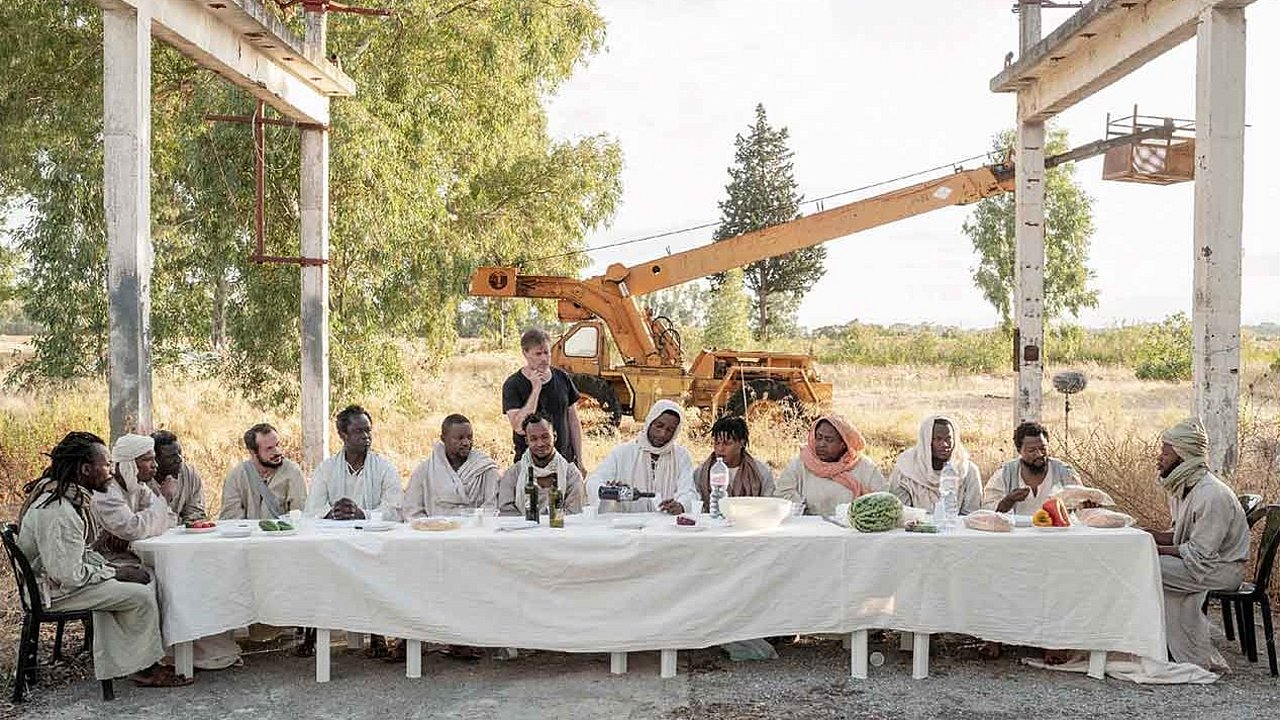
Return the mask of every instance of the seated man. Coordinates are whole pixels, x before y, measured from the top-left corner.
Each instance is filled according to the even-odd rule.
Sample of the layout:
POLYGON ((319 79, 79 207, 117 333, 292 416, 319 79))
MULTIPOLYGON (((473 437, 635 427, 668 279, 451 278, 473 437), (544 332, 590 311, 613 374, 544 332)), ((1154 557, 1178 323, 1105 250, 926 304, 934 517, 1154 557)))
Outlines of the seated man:
POLYGON ((1019 457, 1006 463, 992 475, 985 485, 983 496, 983 507, 1001 512, 1010 512, 1020 515, 1030 515, 1040 508, 1051 495, 1065 487, 1082 485, 1078 473, 1069 464, 1048 455, 1048 431, 1042 424, 1026 420, 1015 429, 1014 441, 1019 457))
POLYGON ((161 430, 150 435, 155 442, 154 451, 156 456, 157 470, 153 479, 147 483, 153 491, 159 493, 159 483, 170 477, 176 478, 177 484, 176 494, 169 504, 183 524, 206 519, 205 503, 201 478, 192 465, 184 460, 181 446, 176 436, 171 431, 161 430))
POLYGON ((460 414, 449 414, 442 422, 440 440, 435 443, 431 457, 421 462, 411 475, 406 493, 404 513, 406 519, 455 514, 461 510, 476 508, 494 508, 497 504, 499 475, 497 463, 484 452, 473 447, 473 433, 470 421, 460 414))
MULTIPOLYGON (((371 450, 373 434, 371 416, 359 405, 349 405, 336 415, 336 427, 343 444, 342 450, 322 462, 315 472, 306 502, 305 512, 308 516, 336 520, 368 519, 375 511, 386 521, 400 522, 403 490, 397 468, 388 460, 371 450)), ((366 657, 386 657, 387 650, 380 635, 372 635, 366 657)), ((312 650, 313 637, 309 635, 296 652, 300 655, 308 655, 312 650)))
POLYGON ((630 501, 599 501, 599 511, 626 513, 662 511, 673 515, 688 512, 697 512, 702 505, 702 499, 694 485, 692 463, 688 451, 677 443, 677 438, 684 421, 683 407, 669 400, 659 400, 650 408, 643 427, 634 439, 613 449, 587 479, 587 502, 598 502, 600 487, 608 485, 628 485, 637 491, 655 493, 655 498, 643 498, 630 501))
POLYGON ((713 445, 712 452, 694 472, 695 485, 703 498, 702 512, 709 512, 711 488, 710 483, 710 470, 718 456, 729 469, 730 481, 727 490, 729 497, 746 496, 756 496, 773 497, 775 490, 773 471, 767 464, 748 453, 749 430, 744 418, 736 416, 723 416, 714 423, 711 430, 713 445))
POLYGON ((549 490, 553 483, 558 484, 565 513, 580 513, 584 501, 585 489, 582 475, 577 466, 567 461, 556 449, 554 430, 550 421, 539 413, 533 413, 522 419, 522 431, 528 447, 518 461, 505 471, 498 483, 498 507, 503 514, 524 515, 528 506, 528 500, 524 490, 530 468, 539 487, 539 510, 548 509, 549 490))
POLYGON ((114 567, 88 544, 98 536, 94 519, 89 510, 91 493, 101 493, 113 481, 107 448, 101 438, 86 432, 71 432, 49 453, 51 463, 42 476, 24 488, 27 494, 19 516, 18 544, 36 575, 46 607, 53 612, 93 610, 93 638, 94 676, 102 681, 128 675, 135 684, 150 687, 170 687, 190 684, 193 679, 177 675, 159 662, 164 655, 156 597, 147 572, 132 565, 114 567))
POLYGON ((806 444, 780 474, 775 491, 775 496, 805 504, 805 514, 828 516, 834 514, 836 505, 850 502, 858 496, 884 489, 884 477, 874 463, 861 452, 865 447, 865 440, 856 427, 839 415, 826 414, 814 421, 809 430, 806 444))
POLYGON ((371 450, 373 433, 371 419, 367 411, 357 405, 350 405, 337 414, 336 423, 339 436, 343 443, 343 449, 322 462, 315 472, 306 503, 306 515, 337 520, 366 519, 371 511, 380 511, 384 520, 399 521, 403 494, 400 478, 394 464, 371 450))
POLYGON ((898 458, 889 479, 889 490, 894 493, 907 505, 932 512, 940 496, 940 475, 949 460, 960 477, 957 490, 958 510, 961 515, 980 509, 982 505, 982 482, 978 466, 970 460, 955 422, 944 416, 925 417, 919 427, 918 444, 904 451, 898 458))
POLYGON ((1243 580, 1250 542, 1246 518, 1234 491, 1209 471, 1206 462, 1208 438, 1199 417, 1184 420, 1164 433, 1158 462, 1159 483, 1170 499, 1173 531, 1149 531, 1157 543, 1163 587, 1167 645, 1173 661, 1197 664, 1213 673, 1230 669, 1210 639, 1209 621, 1201 609, 1208 590, 1236 590, 1243 580))
POLYGON ((295 462, 285 457, 280 448, 279 435, 274 427, 266 423, 259 423, 247 430, 243 436, 244 445, 251 457, 232 469, 224 481, 219 520, 242 519, 274 519, 295 510, 301 510, 306 506, 307 491, 301 469, 295 462))
MULTIPOLYGON (((160 535, 179 522, 171 507, 180 489, 176 473, 170 472, 158 486, 158 494, 151 489, 158 470, 153 437, 127 434, 117 440, 112 450, 112 460, 116 463, 113 480, 102 490, 92 493, 91 512, 100 530, 96 547, 117 566, 129 564, 144 570, 141 560, 129 547, 130 542, 160 535)), ((194 667, 204 670, 216 670, 243 664, 232 633, 228 632, 199 639, 193 643, 194 667)), ((198 505, 203 519, 203 500, 198 505)))

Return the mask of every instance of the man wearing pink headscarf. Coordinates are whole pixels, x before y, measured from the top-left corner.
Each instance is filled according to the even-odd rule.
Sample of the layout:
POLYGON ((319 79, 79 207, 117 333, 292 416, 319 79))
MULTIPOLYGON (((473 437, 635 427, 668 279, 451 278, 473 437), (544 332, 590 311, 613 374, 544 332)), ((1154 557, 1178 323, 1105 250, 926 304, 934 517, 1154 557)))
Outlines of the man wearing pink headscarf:
POLYGON ((885 482, 880 470, 861 452, 865 447, 865 440, 856 427, 839 415, 829 414, 818 418, 810 428, 806 444, 782 472, 777 482, 775 495, 793 502, 804 502, 806 514, 821 515, 833 515, 838 504, 850 502, 858 496, 883 489, 885 482))

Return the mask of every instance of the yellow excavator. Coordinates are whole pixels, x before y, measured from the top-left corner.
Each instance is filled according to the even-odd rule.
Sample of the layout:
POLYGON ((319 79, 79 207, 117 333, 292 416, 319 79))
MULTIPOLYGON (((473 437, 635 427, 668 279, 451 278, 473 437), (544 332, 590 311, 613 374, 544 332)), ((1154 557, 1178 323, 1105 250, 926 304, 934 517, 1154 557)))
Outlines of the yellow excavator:
MULTIPOLYGON (((629 266, 613 263, 603 274, 585 279, 557 276, 522 275, 516 267, 480 267, 471 278, 469 294, 484 297, 556 299, 560 320, 574 323, 552 346, 552 364, 568 372, 583 395, 594 400, 615 426, 624 412, 641 421, 656 400, 670 399, 710 411, 713 417, 723 411, 743 415, 754 402, 765 401, 795 406, 829 404, 833 386, 820 380, 807 354, 705 349, 685 368, 680 336, 668 319, 638 308, 636 297, 941 208, 971 203, 1014 190, 1014 166, 1007 160, 928 181, 675 254, 629 266), (606 328, 623 362, 612 363, 606 328)), ((1155 182, 1153 172, 1168 172, 1168 167, 1150 168, 1151 148, 1163 144, 1169 157, 1189 157, 1194 142, 1169 121, 1096 142, 1046 160, 1046 168, 1103 153, 1115 154, 1132 176, 1131 181, 1155 182), (1146 158, 1147 168, 1138 167, 1139 159, 1146 158)))

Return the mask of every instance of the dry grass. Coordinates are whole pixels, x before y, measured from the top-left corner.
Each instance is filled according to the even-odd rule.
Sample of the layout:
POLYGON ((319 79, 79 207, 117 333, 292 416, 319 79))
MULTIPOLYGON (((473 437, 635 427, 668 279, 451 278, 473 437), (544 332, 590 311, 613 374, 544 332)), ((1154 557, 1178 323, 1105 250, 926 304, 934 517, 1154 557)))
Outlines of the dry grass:
MULTIPOLYGON (((897 454, 915 442, 920 417, 938 412, 948 413, 960 423, 963 439, 985 477, 1012 455, 1012 378, 1008 375, 956 375, 942 367, 820 366, 821 375, 835 384, 834 409, 854 421, 869 440, 868 453, 887 474, 897 454)), ((1167 525, 1169 516, 1154 480, 1154 445, 1158 432, 1186 414, 1191 402, 1191 384, 1138 381, 1128 369, 1086 366, 1090 386, 1073 401, 1070 442, 1064 442, 1062 397, 1048 391, 1045 418, 1059 453, 1078 465, 1089 483, 1110 491, 1125 509, 1145 523, 1167 525)), ((517 353, 477 351, 464 346, 440 374, 431 374, 424 363, 411 387, 395 397, 336 398, 333 410, 354 400, 367 408, 375 421, 376 447, 394 461, 405 478, 430 449, 444 415, 458 411, 472 418, 477 446, 505 463, 510 458, 509 427, 500 411, 500 382, 521 363, 517 353)), ((244 429, 260 420, 275 423, 295 458, 300 440, 298 419, 259 410, 218 382, 161 373, 155 380, 155 421, 180 435, 187 459, 203 473, 210 512, 216 512, 224 473, 244 458, 239 439, 244 429)), ((42 453, 70 429, 87 429, 106 435, 106 390, 101 383, 83 383, 53 391, 0 395, 0 520, 10 519, 20 499, 20 486, 42 471, 42 453)), ((1243 414, 1240 470, 1233 482, 1239 492, 1260 492, 1272 503, 1280 496, 1277 455, 1280 444, 1280 379, 1266 375, 1260 367, 1245 374, 1245 387, 1250 389, 1243 414)), ((770 417, 752 425, 752 452, 778 470, 794 456, 806 430, 802 420, 770 417)), ((625 418, 619 431, 589 419, 583 452, 588 467, 596 465, 619 440, 633 436, 639 423, 625 418)), ((17 603, 7 573, 0 593, 4 627, 0 628, 0 678, 11 672, 17 603)), ((710 451, 706 420, 693 412, 685 441, 696 460, 710 451)), ((18 344, 0 342, 11 353, 18 344)))

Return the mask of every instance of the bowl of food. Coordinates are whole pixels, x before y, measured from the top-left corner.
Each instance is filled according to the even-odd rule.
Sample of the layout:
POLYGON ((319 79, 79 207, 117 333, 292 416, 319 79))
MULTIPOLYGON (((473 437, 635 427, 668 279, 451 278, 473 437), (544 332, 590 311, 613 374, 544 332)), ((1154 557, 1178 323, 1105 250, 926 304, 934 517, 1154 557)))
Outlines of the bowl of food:
POLYGON ((191 534, 202 534, 214 532, 217 528, 217 523, 207 520, 196 520, 198 521, 189 522, 184 525, 185 532, 191 534))
POLYGON ((785 499, 768 497, 728 497, 720 499, 719 508, 730 524, 736 528, 747 530, 768 530, 779 526, 792 512, 791 502, 785 499))

